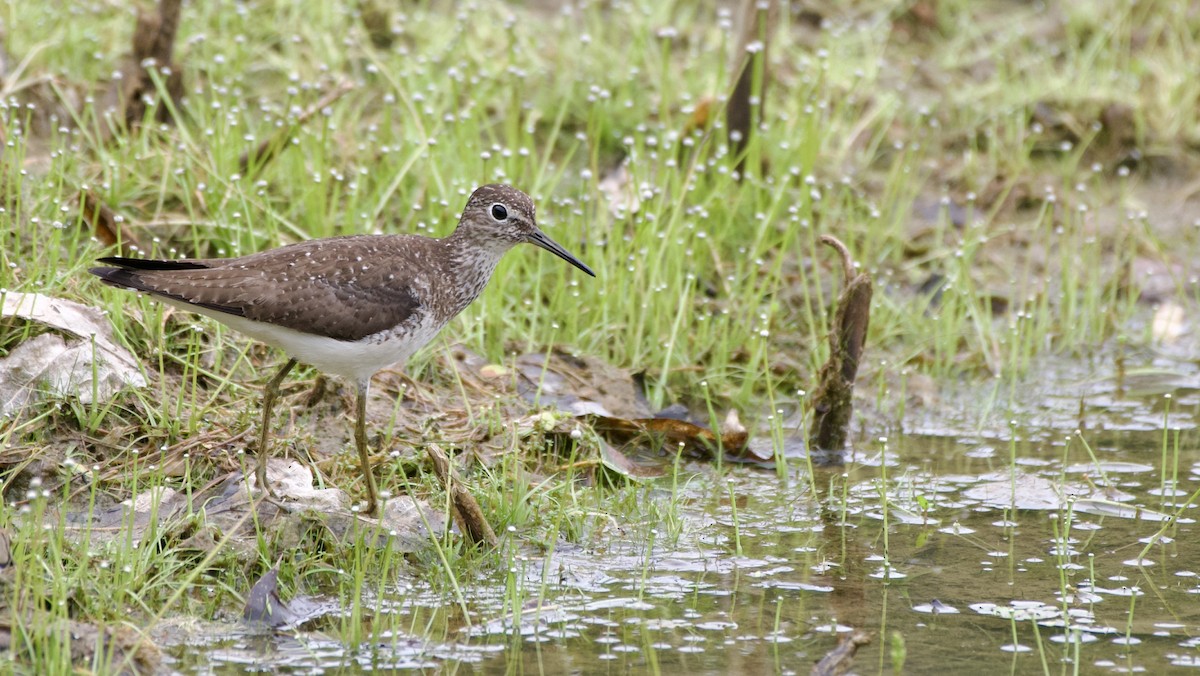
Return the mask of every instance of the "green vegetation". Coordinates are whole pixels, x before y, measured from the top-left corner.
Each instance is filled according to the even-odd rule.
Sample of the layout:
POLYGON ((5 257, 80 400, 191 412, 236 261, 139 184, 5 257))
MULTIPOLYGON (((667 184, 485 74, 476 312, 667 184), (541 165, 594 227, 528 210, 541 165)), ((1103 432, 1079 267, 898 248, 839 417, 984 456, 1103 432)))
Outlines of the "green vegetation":
MULTIPOLYGON (((487 182, 509 182, 534 196, 543 229, 598 272, 594 281, 529 246, 507 255, 485 295, 406 368, 413 385, 392 374, 374 390, 371 443, 405 451, 380 463, 381 485, 425 498, 444 515, 444 492, 408 448, 454 438, 447 426, 504 435, 524 403, 472 394, 450 349, 457 342, 496 365, 559 345, 645 376, 646 394, 655 409, 681 401, 716 422, 734 408, 754 434, 784 445, 783 409, 802 409, 826 353, 829 311, 842 282, 839 261, 816 238, 835 234, 876 282, 867 357, 859 376, 857 447, 874 448, 874 436, 897 437, 921 382, 997 378, 984 408, 1003 415, 1025 396, 1025 377, 1046 360, 1142 349, 1156 342, 1149 304, 1193 294, 1199 212, 1186 210, 1200 136, 1200 16, 1189 1, 847 3, 822 16, 795 6, 770 27, 763 124, 750 140, 746 176, 737 176, 723 127, 723 99, 733 87, 736 16, 693 2, 584 3, 569 10, 485 2, 188 3, 174 53, 186 85, 177 125, 157 122, 158 101, 137 131, 117 130, 105 107, 136 19, 121 3, 0 2, 7 54, 0 111, 1 290, 60 296, 105 310, 121 343, 140 359, 150 386, 89 404, 72 397, 45 399, 0 422, 0 455, 7 469, 0 523, 11 530, 15 573, 6 593, 12 615, 14 658, 34 672, 64 672, 72 660, 52 622, 69 618, 123 631, 179 616, 231 614, 256 578, 278 563, 283 594, 329 592, 348 610, 323 628, 351 647, 396 632, 448 642, 474 621, 465 589, 495 575, 504 597, 496 614, 513 622, 548 595, 528 580, 559 575, 547 563, 558 548, 621 539, 642 544, 647 578, 654 549, 688 540, 690 500, 722 515, 730 556, 749 556, 757 517, 739 504, 724 464, 707 475, 674 464, 668 480, 643 484, 597 472, 597 440, 586 431, 559 456, 538 424, 488 466, 471 469, 472 486, 495 528, 513 533, 498 552, 477 552, 446 532, 409 557, 365 544, 381 534, 364 527, 346 544, 316 526, 299 534, 260 529, 251 552, 229 546, 230 531, 212 534, 209 548, 195 546, 205 518, 186 514, 147 528, 138 540, 94 536, 57 508, 66 501, 88 517, 170 488, 189 495, 248 459, 261 389, 283 356, 206 320, 100 285, 85 269, 106 253, 79 201, 89 192, 114 210, 148 256, 212 257, 244 254, 306 238, 368 232, 448 234, 470 189, 487 182), (382 613, 388 593, 411 577, 447 599, 403 616, 382 613), (239 158, 287 129, 292 136, 277 155, 240 170, 239 158), (299 113, 344 83, 354 88, 302 124, 299 113), (450 406, 452 419, 413 416, 450 406)), ((323 464, 351 434, 337 396, 276 419, 279 445, 323 464)), ((793 482, 784 464, 770 479, 793 491, 835 494, 839 522, 854 520, 847 483, 823 476, 793 482)), ((816 611, 766 600, 764 631, 809 624, 816 611)), ((1163 425, 1161 493, 1180 480, 1180 443, 1163 425)), ((919 664, 912 631, 889 628, 891 665, 919 664)), ((25 321, 1 321, 0 359, 41 330, 25 321)), ((353 488, 354 464, 348 454, 321 466, 326 480, 353 488)), ((886 487, 901 472, 878 471, 885 525, 896 498, 886 487)), ((89 667, 113 671, 132 657, 97 653, 89 667)), ((886 568, 900 562, 887 527, 879 538, 886 568)), ((286 395, 298 401, 315 373, 301 370, 286 395)), ((657 671, 664 654, 645 640, 643 660, 657 671)), ((998 466, 1017 467, 1016 431, 998 466)), ((1067 510, 1059 538, 1073 534, 1067 510)))

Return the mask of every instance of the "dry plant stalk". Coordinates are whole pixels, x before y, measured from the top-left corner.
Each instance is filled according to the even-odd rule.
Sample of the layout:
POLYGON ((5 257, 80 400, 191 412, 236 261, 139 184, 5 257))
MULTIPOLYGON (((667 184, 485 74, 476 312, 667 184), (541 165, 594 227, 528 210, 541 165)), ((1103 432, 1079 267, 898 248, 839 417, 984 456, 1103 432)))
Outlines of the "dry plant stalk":
POLYGON ((845 245, 833 236, 822 235, 820 241, 841 253, 845 283, 837 303, 837 307, 830 333, 830 356, 819 371, 818 384, 813 396, 814 417, 810 429, 809 446, 813 451, 833 451, 837 457, 826 459, 827 464, 839 464, 842 460, 840 453, 845 446, 848 428, 853 408, 853 388, 864 347, 868 328, 873 287, 870 279, 865 273, 855 274, 854 264, 845 245))
MULTIPOLYGON (((132 41, 132 62, 124 74, 124 87, 121 92, 123 115, 126 128, 132 128, 144 119, 148 103, 158 92, 151 69, 158 69, 165 77, 163 84, 168 96, 176 108, 183 97, 183 81, 181 69, 173 60, 172 56, 181 16, 182 0, 161 0, 156 12, 139 11, 132 41)), ((171 106, 162 105, 158 109, 154 118, 159 122, 170 122, 172 118, 171 106)))
POLYGON ((451 497, 452 517, 472 544, 485 543, 493 548, 498 544, 498 540, 477 501, 463 485, 461 479, 453 468, 448 457, 437 445, 429 444, 426 448, 427 453, 433 463, 436 474, 451 497))
POLYGON ((739 11, 741 26, 738 50, 735 54, 734 71, 738 77, 726 107, 726 124, 730 148, 737 161, 736 167, 740 178, 744 175, 746 166, 746 155, 752 135, 762 120, 768 80, 767 60, 770 37, 770 29, 778 20, 780 3, 776 0, 743 0, 739 11), (757 106, 751 102, 754 95, 754 81, 756 71, 762 73, 757 106))

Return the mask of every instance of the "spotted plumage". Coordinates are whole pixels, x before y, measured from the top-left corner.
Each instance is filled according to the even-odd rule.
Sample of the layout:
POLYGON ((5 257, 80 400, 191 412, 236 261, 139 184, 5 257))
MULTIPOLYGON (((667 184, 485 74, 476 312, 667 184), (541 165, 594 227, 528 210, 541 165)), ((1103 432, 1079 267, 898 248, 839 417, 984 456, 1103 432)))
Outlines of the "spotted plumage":
POLYGON ((358 389, 356 440, 368 491, 368 511, 375 510, 376 492, 366 453, 364 424, 365 400, 370 377, 381 368, 402 363, 431 339, 482 292, 503 254, 523 241, 545 248, 593 277, 593 271, 538 229, 532 200, 522 192, 507 185, 487 185, 476 190, 469 198, 454 233, 441 239, 410 235, 347 236, 308 241, 237 258, 185 260, 155 260, 112 257, 99 259, 105 266, 89 270, 107 284, 148 293, 174 305, 206 315, 259 340, 283 349, 291 359, 266 388, 256 479, 265 488, 267 424, 279 383, 297 361, 354 381, 358 389))

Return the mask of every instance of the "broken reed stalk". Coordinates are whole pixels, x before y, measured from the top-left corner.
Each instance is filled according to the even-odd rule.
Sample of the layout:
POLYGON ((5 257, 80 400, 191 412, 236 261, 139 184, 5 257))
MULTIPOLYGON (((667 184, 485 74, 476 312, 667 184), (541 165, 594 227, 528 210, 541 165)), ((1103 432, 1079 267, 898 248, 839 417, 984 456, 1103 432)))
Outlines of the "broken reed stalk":
POLYGON ((736 82, 726 106, 726 125, 731 154, 735 158, 739 180, 745 173, 751 138, 763 118, 763 109, 768 81, 767 58, 771 26, 778 20, 778 0, 743 0, 740 12, 741 30, 735 65, 736 82))
POLYGON ((362 25, 366 30, 371 43, 376 48, 380 50, 388 50, 394 45, 396 35, 392 31, 392 6, 398 4, 374 0, 363 0, 360 4, 360 13, 362 25))
POLYGON ((145 116, 148 104, 159 91, 153 69, 157 69, 164 79, 163 85, 171 105, 159 105, 154 118, 159 122, 166 123, 172 121, 172 109, 177 109, 183 97, 183 81, 181 68, 174 63, 172 55, 181 17, 182 0, 161 0, 156 12, 139 12, 132 40, 131 63, 125 69, 123 80, 125 85, 121 92, 121 96, 125 128, 130 129, 141 123, 145 116))
POLYGON ((433 463, 436 474, 451 497, 452 517, 472 544, 485 543, 493 548, 498 544, 498 540, 477 501, 465 487, 446 454, 434 444, 428 444, 426 448, 427 453, 433 463))
POLYGON ((822 464, 840 464, 847 437, 847 431, 853 408, 853 388, 864 347, 868 327, 873 286, 870 279, 865 273, 855 274, 854 263, 845 245, 833 236, 822 235, 820 241, 838 251, 841 255, 845 282, 839 298, 830 332, 830 356, 820 370, 813 398, 814 417, 810 427, 809 446, 813 453, 813 461, 822 464), (829 456, 817 455, 818 451, 828 452, 829 456))

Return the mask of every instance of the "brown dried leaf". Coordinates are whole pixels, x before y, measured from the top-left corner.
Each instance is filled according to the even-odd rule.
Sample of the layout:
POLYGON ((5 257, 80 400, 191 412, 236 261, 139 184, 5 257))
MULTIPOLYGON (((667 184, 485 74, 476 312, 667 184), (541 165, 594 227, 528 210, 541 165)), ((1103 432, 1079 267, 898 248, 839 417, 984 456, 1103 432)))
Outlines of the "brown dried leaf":
POLYGON ((780 0, 768 0, 761 2, 754 0, 743 0, 739 13, 741 24, 737 62, 734 67, 736 81, 726 106, 726 122, 729 144, 736 159, 739 176, 745 175, 746 153, 752 135, 763 118, 763 106, 769 81, 768 52, 772 32, 770 28, 778 22, 780 0), (758 92, 753 91, 756 71, 761 73, 758 92), (757 98, 757 105, 751 102, 757 98))
MULTIPOLYGON (((745 429, 738 424, 718 435, 708 429, 683 420, 671 418, 649 418, 629 419, 601 416, 593 416, 591 420, 596 431, 623 444, 634 443, 640 439, 650 438, 665 446, 680 447, 698 456, 707 458, 712 457, 721 449, 726 456, 739 457, 745 453, 748 435, 745 429)), ((736 423, 736 413, 733 417, 736 423)))
POLYGON ((714 102, 711 97, 704 97, 695 106, 684 127, 683 132, 683 136, 689 136, 698 131, 706 131, 711 123, 712 109, 714 102))
POLYGON ((856 631, 842 638, 837 647, 828 653, 814 666, 810 672, 812 676, 838 676, 848 673, 852 667, 854 658, 858 647, 870 643, 871 637, 867 632, 856 631))

